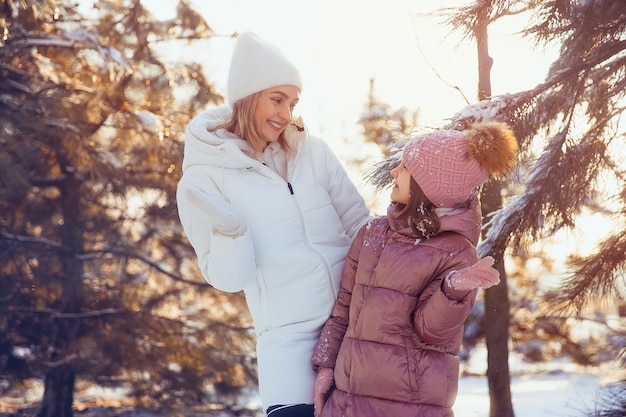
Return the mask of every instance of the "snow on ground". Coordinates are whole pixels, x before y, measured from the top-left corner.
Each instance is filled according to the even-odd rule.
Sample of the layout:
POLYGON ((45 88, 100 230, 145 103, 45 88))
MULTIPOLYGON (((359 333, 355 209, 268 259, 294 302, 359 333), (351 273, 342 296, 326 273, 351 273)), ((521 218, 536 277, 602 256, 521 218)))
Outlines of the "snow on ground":
MULTIPOLYGON (((511 354, 510 358, 511 386, 515 417, 582 417, 594 409, 594 404, 599 396, 600 386, 626 378, 626 370, 616 363, 604 365, 600 367, 582 367, 567 361, 553 361, 548 363, 530 364, 521 361, 518 356, 511 354)), ((458 396, 454 407, 455 417, 489 417, 489 396, 487 379, 485 375, 486 359, 486 348, 478 347, 472 353, 470 362, 462 365, 458 396)), ((129 405, 122 390, 92 387, 77 393, 75 405, 79 417, 163 417, 162 412, 136 409, 129 405)), ((31 392, 0 399, 0 417, 9 417, 19 409, 23 410, 20 416, 29 417, 35 415, 37 402, 41 399, 42 389, 41 384, 35 384, 31 392)), ((227 417, 222 412, 208 414, 188 413, 185 417, 210 416, 227 417)), ((248 406, 258 406, 258 399, 253 395, 248 406)), ((250 417, 255 416, 254 412, 250 412, 250 417)), ((255 415, 262 416, 262 412, 255 415)))
MULTIPOLYGON (((581 417, 585 411, 592 410, 599 385, 599 379, 597 375, 568 373, 550 373, 542 375, 525 375, 512 377, 511 385, 515 417, 581 417)), ((489 417, 489 397, 487 381, 486 377, 468 376, 460 378, 459 393, 454 407, 455 417, 489 417)))
MULTIPOLYGON (((511 384, 514 409, 516 417, 582 417, 584 413, 593 410, 593 405, 598 395, 599 386, 624 377, 624 370, 618 367, 581 369, 570 364, 559 364, 553 370, 542 372, 529 368, 527 373, 518 373, 519 370, 512 366, 512 377, 511 384)), ((489 417, 489 398, 487 380, 484 375, 468 375, 460 378, 458 398, 454 407, 455 417, 489 417)), ((143 410, 128 411, 129 406, 121 407, 119 399, 117 412, 112 400, 106 401, 105 397, 118 397, 120 393, 101 389, 89 391, 84 399, 93 407, 79 407, 80 411, 76 416, 87 417, 122 416, 147 417, 164 416, 160 413, 143 410)), ((0 412, 0 417, 7 417, 11 415, 0 412)), ((32 407, 34 398, 30 397, 29 402, 32 407)), ((27 412, 19 415, 26 416, 32 415, 27 412)), ((219 413, 214 415, 224 415, 219 413)))
MULTIPOLYGON (((512 352, 509 360, 513 406, 516 417, 580 417, 593 410, 599 395, 599 388, 607 384, 626 378, 626 371, 616 363, 605 364, 600 367, 583 367, 567 361, 553 361, 548 363, 532 364, 524 362, 512 352)), ((489 398, 488 383, 485 375, 486 367, 486 349, 478 347, 472 354, 470 363, 462 366, 462 371, 467 375, 460 378, 458 395, 454 407, 455 417, 489 417, 489 398)))

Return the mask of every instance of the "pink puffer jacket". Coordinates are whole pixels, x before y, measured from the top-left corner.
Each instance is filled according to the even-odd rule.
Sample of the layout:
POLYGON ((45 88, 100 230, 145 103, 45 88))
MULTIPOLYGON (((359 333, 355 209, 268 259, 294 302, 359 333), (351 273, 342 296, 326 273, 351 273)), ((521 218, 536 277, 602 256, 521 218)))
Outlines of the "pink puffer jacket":
MULTIPOLYGON (((442 281, 449 272, 474 264, 478 260, 475 248, 478 239, 481 219, 477 200, 473 198, 469 209, 441 215, 441 230, 436 236, 416 242, 416 237, 408 226, 383 217, 372 220, 361 229, 353 243, 347 257, 341 289, 331 316, 324 327, 313 357, 313 367, 334 367, 335 386, 323 410, 323 417, 369 417, 392 416, 450 417, 457 393, 459 370, 458 354, 462 340, 463 324, 474 303, 476 291, 450 295, 458 300, 450 300, 442 290, 442 281)), ((396 209, 391 205, 389 214, 396 209)))

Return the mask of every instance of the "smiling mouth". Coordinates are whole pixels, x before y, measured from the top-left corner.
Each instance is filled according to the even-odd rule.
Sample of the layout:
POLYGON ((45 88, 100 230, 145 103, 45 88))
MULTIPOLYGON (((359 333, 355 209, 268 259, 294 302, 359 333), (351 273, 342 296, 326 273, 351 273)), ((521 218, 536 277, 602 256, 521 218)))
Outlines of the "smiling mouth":
POLYGON ((270 121, 268 121, 268 124, 272 127, 277 130, 279 130, 283 128, 283 124, 281 124, 276 122, 270 121))

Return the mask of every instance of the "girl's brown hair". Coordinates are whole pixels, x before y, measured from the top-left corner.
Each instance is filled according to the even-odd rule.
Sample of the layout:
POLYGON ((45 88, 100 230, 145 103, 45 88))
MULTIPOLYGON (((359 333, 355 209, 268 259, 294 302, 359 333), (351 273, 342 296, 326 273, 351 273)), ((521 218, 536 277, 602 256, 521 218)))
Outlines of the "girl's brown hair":
POLYGON ((425 195, 415 180, 411 176, 410 181, 410 194, 408 203, 404 207, 398 214, 394 216, 397 219, 407 219, 410 226, 413 231, 418 237, 427 238, 436 234, 440 227, 440 221, 438 216, 435 211, 435 206, 425 195))
MULTIPOLYGON (((247 141, 257 153, 263 153, 268 143, 262 137, 254 125, 254 114, 260 95, 261 97, 262 91, 258 91, 237 101, 233 104, 233 111, 227 120, 222 124, 216 127, 216 129, 223 128, 230 132, 247 141)), ((283 131, 279 137, 278 142, 283 150, 287 152, 291 150, 283 131)))

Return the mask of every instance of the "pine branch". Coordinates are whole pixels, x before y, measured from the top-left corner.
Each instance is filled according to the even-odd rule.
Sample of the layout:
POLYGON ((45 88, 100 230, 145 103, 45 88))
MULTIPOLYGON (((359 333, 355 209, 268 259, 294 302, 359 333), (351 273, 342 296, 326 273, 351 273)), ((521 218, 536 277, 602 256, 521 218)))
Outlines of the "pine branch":
POLYGON ((0 232, 0 237, 3 240, 13 241, 23 243, 30 244, 41 245, 57 250, 64 249, 63 245, 49 239, 36 237, 19 235, 5 232, 0 232))
POLYGON ((80 254, 76 255, 76 258, 83 261, 97 259, 104 255, 108 254, 119 255, 139 260, 175 281, 203 288, 207 287, 208 283, 204 282, 190 281, 185 279, 178 275, 166 270, 158 263, 136 252, 129 248, 109 248, 109 249, 86 251, 80 254))
POLYGON ((0 307, 0 311, 8 313, 27 313, 43 315, 48 315, 52 318, 69 319, 79 319, 123 313, 127 311, 123 309, 112 309, 112 308, 75 313, 63 312, 57 310, 51 309, 36 308, 17 306, 7 306, 3 307, 0 307))

